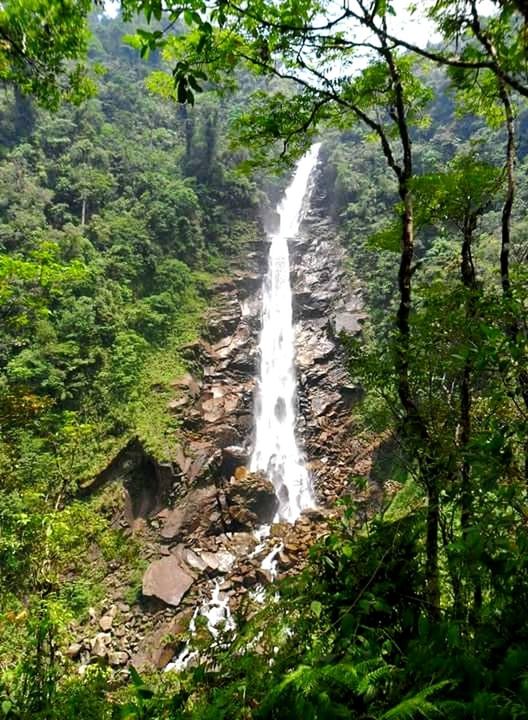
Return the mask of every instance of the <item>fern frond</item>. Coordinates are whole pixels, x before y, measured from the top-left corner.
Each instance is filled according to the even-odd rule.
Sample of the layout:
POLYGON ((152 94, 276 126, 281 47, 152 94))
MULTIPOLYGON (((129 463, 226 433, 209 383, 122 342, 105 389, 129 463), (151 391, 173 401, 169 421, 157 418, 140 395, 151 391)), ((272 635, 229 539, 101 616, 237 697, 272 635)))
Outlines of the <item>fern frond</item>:
POLYGON ((305 665, 301 665, 290 671, 278 685, 274 689, 273 694, 278 696, 291 685, 295 686, 297 688, 302 687, 302 686, 306 680, 306 675, 312 672, 312 668, 305 665))
POLYGON ((447 685, 451 684, 450 681, 443 681, 424 689, 412 696, 405 699, 397 705, 380 716, 379 720, 413 720, 420 717, 428 719, 440 713, 441 711, 438 705, 433 704, 428 698, 435 693, 447 685))
POLYGON ((348 663, 338 663, 333 665, 328 665, 321 669, 320 674, 326 683, 332 683, 343 686, 357 693, 357 689, 360 680, 355 665, 348 663))
POLYGON ((384 664, 368 672, 360 681, 357 692, 367 699, 371 699, 376 693, 379 687, 381 681, 389 678, 394 674, 395 668, 391 665, 384 664))

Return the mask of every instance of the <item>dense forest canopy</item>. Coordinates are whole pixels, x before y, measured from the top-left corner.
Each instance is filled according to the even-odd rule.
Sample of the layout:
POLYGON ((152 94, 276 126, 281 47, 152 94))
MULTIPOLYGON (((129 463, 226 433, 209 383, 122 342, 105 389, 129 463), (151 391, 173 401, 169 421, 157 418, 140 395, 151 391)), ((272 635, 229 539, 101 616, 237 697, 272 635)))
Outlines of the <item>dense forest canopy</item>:
POLYGON ((328 4, 305 0, 230 2, 122 0, 118 18, 108 18, 98 3, 11 0, 0 7, 0 146, 0 451, 3 473, 0 495, 0 716, 8 718, 420 718, 523 718, 528 716, 527 531, 528 428, 527 305, 528 179, 526 125, 528 12, 522 1, 435 0, 422 7, 441 39, 424 49, 394 31, 399 3, 375 0, 328 4), (113 498, 83 495, 83 487, 135 437, 152 457, 165 462, 176 451, 177 417, 167 412, 171 382, 187 368, 186 344, 200 335, 205 312, 231 259, 261 234, 260 211, 274 201, 283 183, 268 172, 290 166, 318 137, 323 143, 318 182, 324 190, 326 211, 347 250, 350 271, 362 285, 368 316, 359 340, 343 337, 350 377, 363 387, 363 400, 352 408, 358 433, 392 440, 386 478, 398 487, 367 513, 354 498, 369 479, 352 476, 333 530, 313 551, 304 572, 270 592, 266 606, 238 616, 236 639, 211 649, 205 640, 200 663, 184 672, 142 678, 132 669, 129 678, 94 663, 82 678, 61 649, 104 593, 105 571, 112 562, 122 568, 134 602, 140 568, 135 540, 111 525, 113 498))

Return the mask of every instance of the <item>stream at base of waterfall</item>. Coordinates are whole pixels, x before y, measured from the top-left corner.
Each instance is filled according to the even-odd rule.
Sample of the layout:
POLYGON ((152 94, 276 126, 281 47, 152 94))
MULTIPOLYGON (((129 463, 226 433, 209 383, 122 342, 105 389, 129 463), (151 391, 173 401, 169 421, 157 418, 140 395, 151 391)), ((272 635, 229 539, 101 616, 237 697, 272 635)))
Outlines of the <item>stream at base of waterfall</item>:
MULTIPOLYGON (((315 501, 309 474, 296 438, 297 384, 295 366, 295 344, 288 242, 296 240, 311 191, 311 181, 318 158, 320 143, 313 145, 297 164, 295 172, 276 210, 279 220, 277 230, 269 235, 270 246, 267 272, 263 282, 262 301, 262 324, 259 343, 260 364, 255 406, 255 441, 250 466, 251 471, 264 471, 273 484, 279 503, 275 520, 294 523, 303 510, 314 507, 315 501)), ((235 627, 227 600, 222 597, 218 580, 211 583, 211 597, 196 607, 189 629, 192 636, 196 629, 196 618, 200 615, 205 618, 215 646, 220 631, 234 631, 235 627)), ((183 670, 199 656, 189 641, 179 655, 167 666, 166 670, 183 670)), ((272 581, 276 576, 277 557, 283 546, 280 540, 262 560, 261 568, 267 571, 272 581)), ((270 531, 270 526, 263 526, 254 534, 260 543, 255 550, 254 554, 263 548, 270 531)), ((263 602, 265 598, 264 588, 258 585, 253 594, 255 602, 263 602)))

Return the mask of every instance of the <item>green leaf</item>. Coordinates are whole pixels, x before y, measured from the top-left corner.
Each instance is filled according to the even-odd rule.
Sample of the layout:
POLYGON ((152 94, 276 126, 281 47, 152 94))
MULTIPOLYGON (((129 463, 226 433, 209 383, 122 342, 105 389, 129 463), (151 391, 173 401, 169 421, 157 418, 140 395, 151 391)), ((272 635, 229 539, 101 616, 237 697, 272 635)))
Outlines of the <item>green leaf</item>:
POLYGON ((342 547, 342 552, 345 557, 349 559, 353 557, 354 553, 354 549, 352 545, 348 543, 344 543, 342 547))
POLYGON ((322 610, 322 606, 321 602, 317 601, 312 601, 310 607, 313 614, 318 618, 320 617, 322 610))
POLYGON ((411 720, 418 717, 425 718, 431 718, 440 714, 440 709, 428 698, 451 683, 449 680, 440 682, 425 688, 413 695, 405 699, 389 710, 381 716, 380 720, 411 720))
POLYGON ((344 636, 350 636, 354 635, 356 630, 357 624, 357 620, 349 612, 342 617, 341 622, 341 631, 344 636))
POLYGON ((135 687, 140 687, 144 686, 144 683, 141 677, 135 668, 131 665, 129 669, 130 676, 133 683, 135 687))
POLYGON ((119 712, 120 720, 136 720, 139 716, 138 709, 135 705, 131 703, 127 703, 127 704, 119 708, 119 712))
POLYGON ((197 12, 189 10, 184 10, 184 14, 183 12, 185 23, 189 26, 196 25, 201 26, 202 22, 200 15, 197 12))

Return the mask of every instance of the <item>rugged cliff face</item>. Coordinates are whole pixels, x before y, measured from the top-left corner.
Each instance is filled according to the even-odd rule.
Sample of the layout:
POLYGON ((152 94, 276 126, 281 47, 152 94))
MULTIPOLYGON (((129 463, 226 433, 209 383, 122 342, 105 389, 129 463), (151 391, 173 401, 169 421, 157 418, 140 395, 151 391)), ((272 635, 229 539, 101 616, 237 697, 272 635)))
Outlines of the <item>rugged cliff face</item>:
POLYGON ((211 597, 213 579, 219 584, 221 605, 237 608, 242 598, 270 580, 269 563, 262 566, 262 560, 274 550, 279 576, 297 571, 303 564, 306 552, 315 539, 326 532, 338 498, 351 490, 349 476, 369 473, 369 449, 355 438, 350 409, 362 391, 349 383, 339 338, 341 332, 359 334, 363 317, 361 292, 346 270, 345 255, 332 225, 324 217, 325 199, 316 182, 299 238, 291 248, 299 392, 298 437, 313 479, 319 508, 304 512, 294 525, 274 525, 267 539, 258 538, 254 531, 273 520, 277 505, 271 483, 262 475, 247 472, 254 433, 253 409, 260 317, 262 280, 266 269, 268 245, 264 237, 246 248, 243 256, 234 261, 231 274, 211 289, 211 303, 205 337, 185 349, 190 373, 174 383, 174 397, 167 410, 178 415, 181 423, 174 463, 150 472, 148 482, 141 483, 141 472, 131 474, 125 485, 128 497, 125 521, 143 538, 143 554, 150 563, 143 578, 141 602, 131 608, 119 596, 119 582, 101 617, 92 619, 101 632, 72 646, 71 653, 87 663, 94 654, 118 665, 131 661, 137 666, 163 667, 178 651, 178 636, 195 607, 211 597))
POLYGON ((350 410, 361 394, 361 388, 351 385, 340 340, 341 332, 357 336, 361 331, 361 323, 364 318, 361 290, 347 269, 345 250, 341 246, 335 229, 325 215, 326 199, 324 193, 316 184, 303 226, 303 233, 292 248, 294 301, 297 333, 297 360, 299 391, 299 436, 302 440, 319 503, 323 506, 333 507, 336 499, 346 491, 349 476, 358 470, 357 464, 365 451, 354 436, 350 410))

